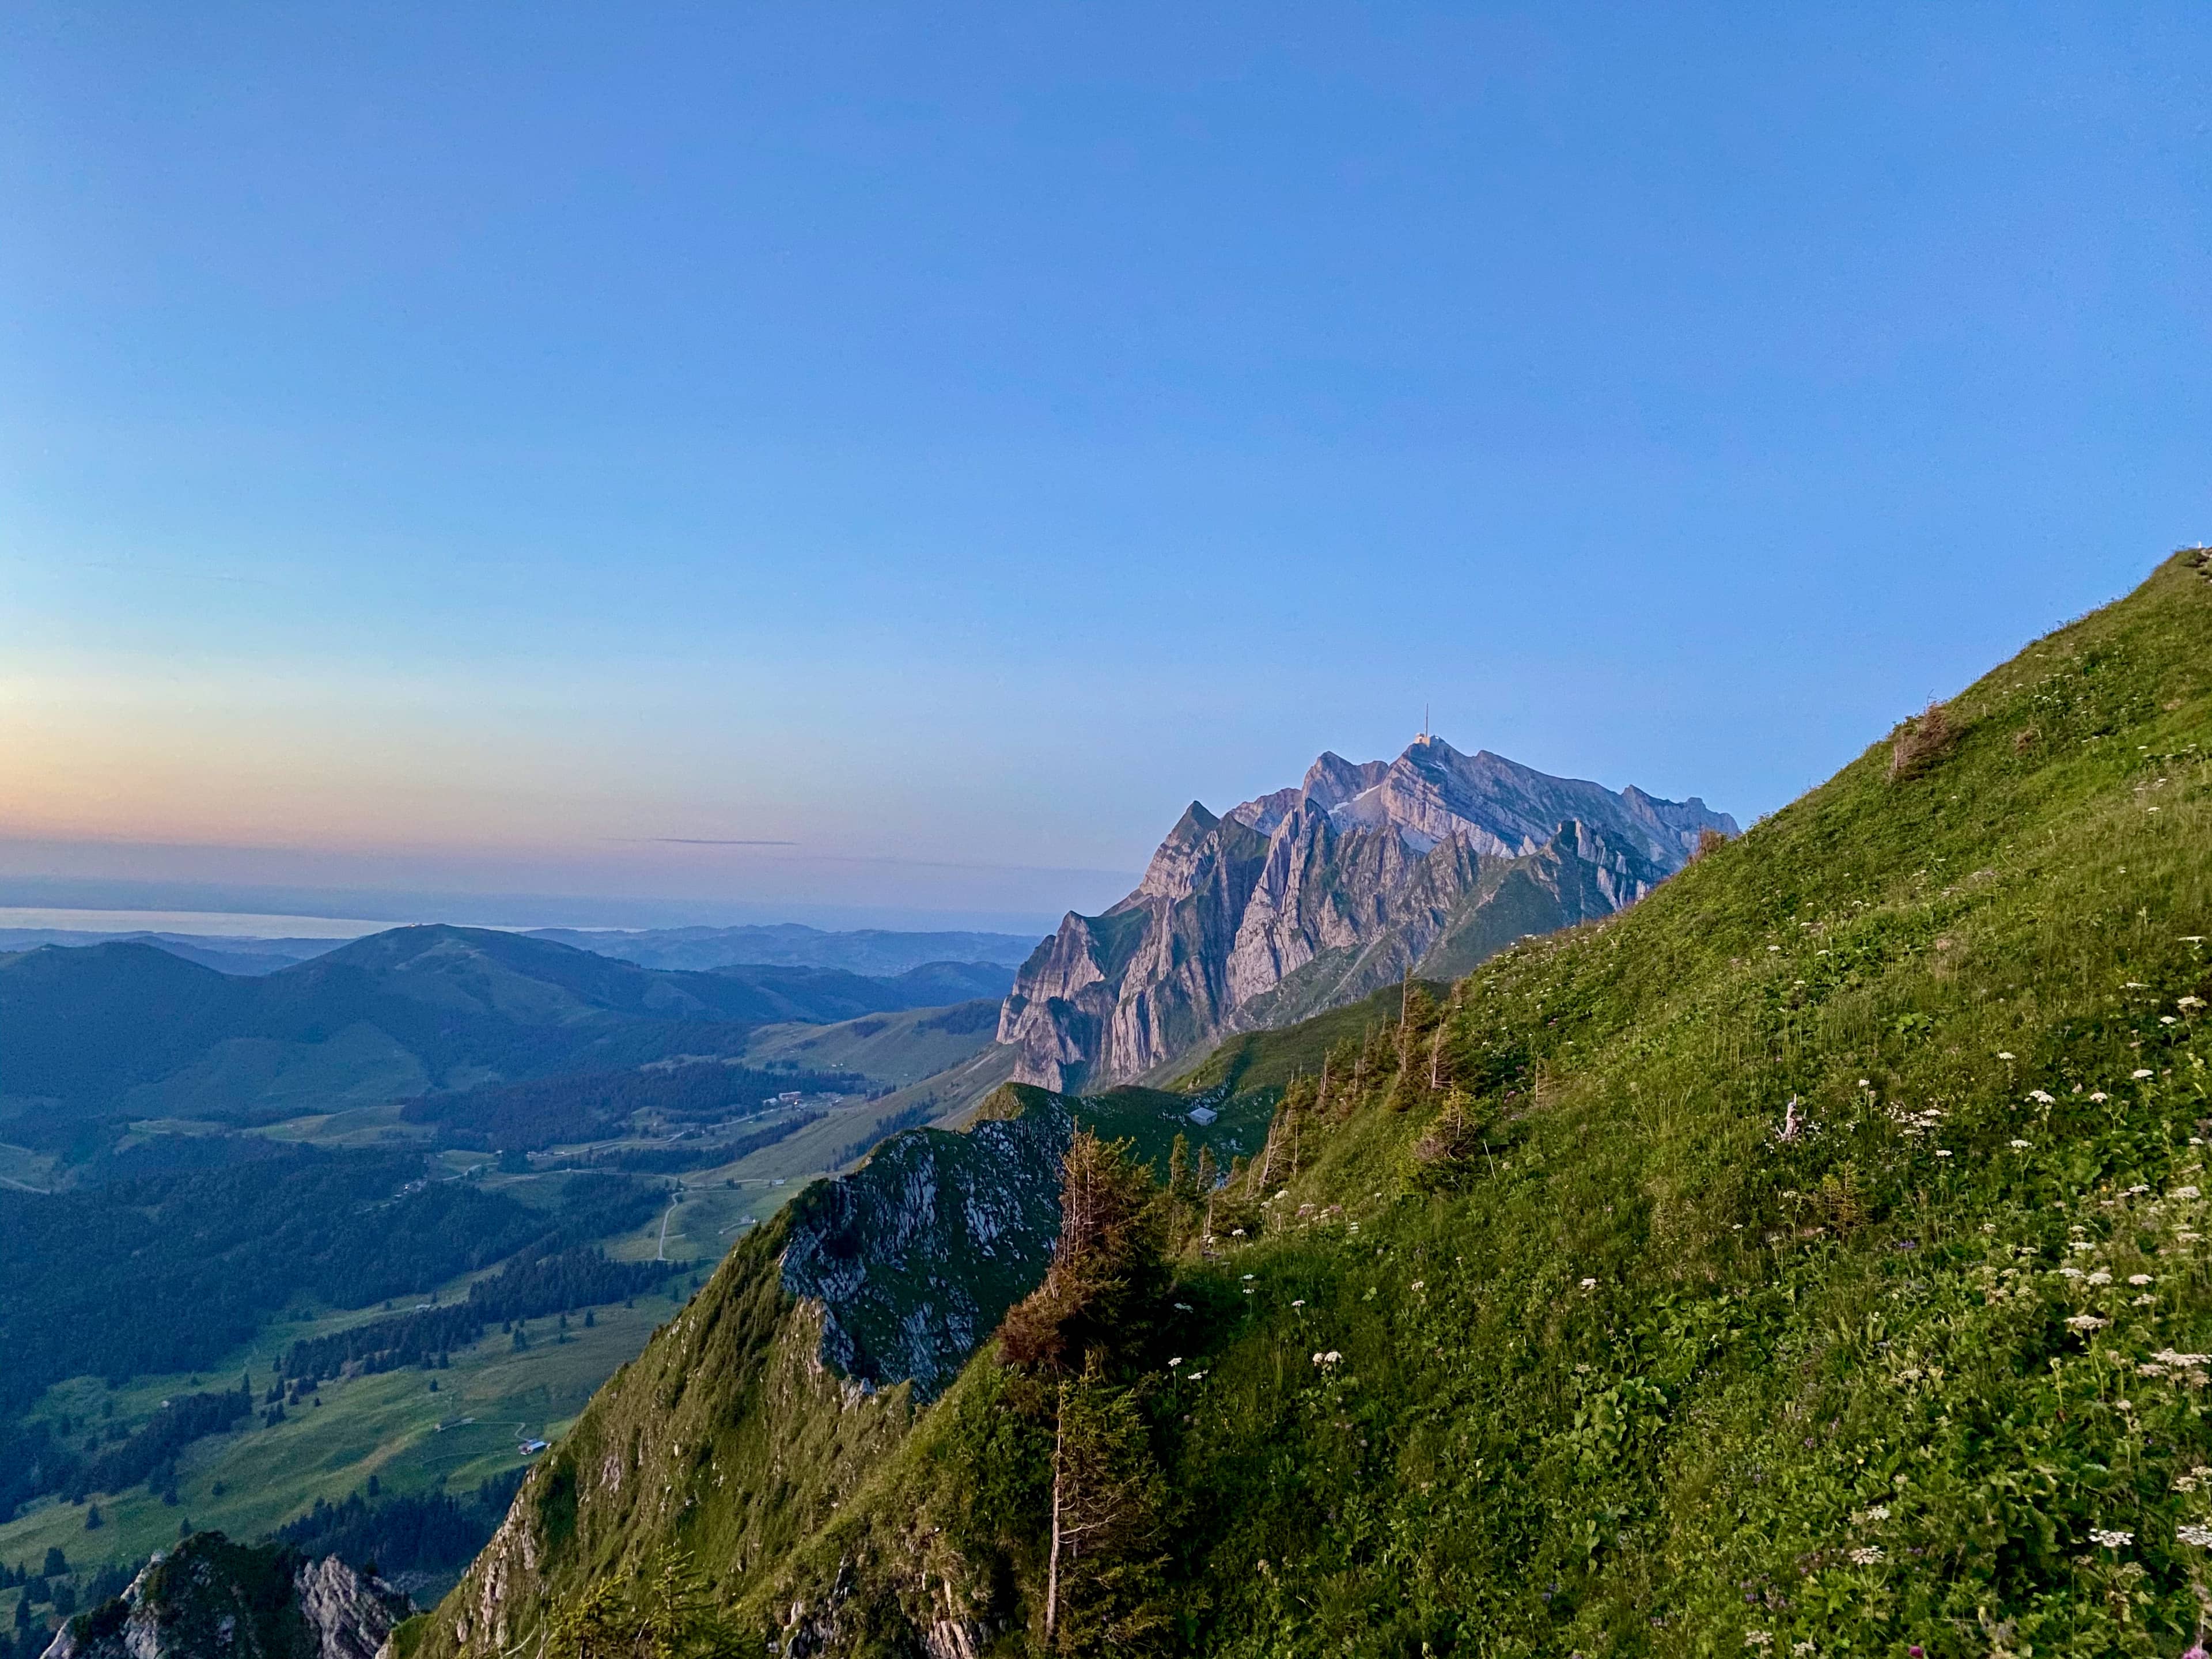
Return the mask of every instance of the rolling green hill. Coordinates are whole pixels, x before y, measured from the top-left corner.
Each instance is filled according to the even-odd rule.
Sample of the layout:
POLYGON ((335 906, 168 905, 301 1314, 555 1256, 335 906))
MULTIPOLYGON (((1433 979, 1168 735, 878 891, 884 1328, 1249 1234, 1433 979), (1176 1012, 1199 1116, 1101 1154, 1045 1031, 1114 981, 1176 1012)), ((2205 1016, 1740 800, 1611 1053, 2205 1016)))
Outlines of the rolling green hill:
MULTIPOLYGON (((1443 992, 1243 1043, 1204 1098, 1273 1113, 1267 1149, 1216 1194, 1165 1197, 1173 1281, 1100 1368, 1059 1377, 981 1348, 943 1393, 842 1376, 821 1342, 836 1297, 795 1295, 779 1266, 792 1221, 750 1238, 531 1475, 501 1536, 419 1632, 419 1654, 511 1649, 594 1583, 632 1589, 664 1546, 689 1548, 742 1640, 787 1653, 2179 1654, 2212 1597, 2212 1287, 2204 1022, 2212 988, 2212 552, 2188 550, 2126 599, 2043 640, 1614 918, 1503 953, 1443 992), (1070 1613, 1047 1641, 1047 1600, 1070 1613)), ((902 1260, 896 1228, 845 1259, 848 1279, 902 1260)), ((902 1185, 911 1214, 934 1213, 927 1182, 902 1185)), ((1006 1171, 1033 1205, 1034 1158, 1006 1171)))
POLYGON ((146 944, 50 946, 0 957, 0 1023, 11 1035, 0 1054, 0 1139, 52 1151, 82 1138, 85 1122, 193 1117, 252 1123, 490 1083, 635 1066, 672 1056, 740 1054, 750 1032, 763 1024, 842 1020, 960 1000, 1006 978, 1005 970, 952 963, 927 965, 890 980, 809 966, 741 966, 709 972, 652 970, 544 939, 483 929, 428 926, 393 928, 265 976, 228 976, 146 944))
POLYGON ((750 1036, 744 1054, 752 1064, 781 1060, 817 1072, 851 1072, 902 1086, 916 1083, 962 1063, 991 1043, 999 1022, 999 1002, 977 999, 945 1006, 866 1017, 829 1024, 787 1024, 765 1027, 750 1036))

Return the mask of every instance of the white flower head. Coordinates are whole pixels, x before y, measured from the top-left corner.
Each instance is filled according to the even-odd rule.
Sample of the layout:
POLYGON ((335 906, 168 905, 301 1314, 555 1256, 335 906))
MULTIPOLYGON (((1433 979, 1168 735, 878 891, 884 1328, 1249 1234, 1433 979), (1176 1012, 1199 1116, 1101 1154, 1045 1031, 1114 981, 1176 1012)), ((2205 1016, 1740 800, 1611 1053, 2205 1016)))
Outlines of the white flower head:
POLYGON ((2015 1138, 2009 1142, 2009 1146, 2015 1150, 2025 1150, 2029 1148, 2030 1143, 2024 1139, 2015 1138))
POLYGON ((2200 1189, 2193 1185, 2185 1185, 2174 1189, 2171 1196, 2176 1199, 2192 1200, 2200 1196, 2200 1189))
POLYGON ((2154 1072, 2148 1068, 2138 1068, 2132 1072, 2131 1076, 2134 1080, 2142 1080, 2151 1079, 2154 1075, 2154 1072))
POLYGON ((1305 1305, 1304 1298, 1294 1299, 1291 1304, 1293 1309, 1301 1308, 1305 1305))
POLYGON ((2112 1275, 2107 1270, 2100 1269, 2088 1273, 2087 1283, 2093 1285, 2109 1285, 2112 1281, 2112 1275))
POLYGON ((2139 1287, 2149 1285, 2154 1281, 2152 1275, 2139 1273, 2128 1276, 2127 1282, 2131 1285, 2139 1287))
POLYGON ((2179 1542, 2198 1548, 2212 1548, 2212 1528, 2201 1524, 2185 1524, 2177 1528, 2177 1538, 2179 1542))
POLYGON ((2091 1092, 2087 1097, 2092 1103, 2103 1103, 2110 1098, 2103 1091, 2091 1092))
POLYGON ((1880 1546, 1863 1546, 1849 1551, 1849 1559, 1856 1565, 1872 1565, 1881 1563, 1885 1558, 1885 1553, 1880 1546))
POLYGON ((2054 1097, 2044 1090, 2037 1089, 2030 1091, 2028 1098, 2039 1103, 2048 1105, 2055 1103, 2054 1097))
POLYGON ((2118 1549, 2133 1542, 2133 1533, 2128 1529, 2094 1528, 2090 1534, 2093 1541, 2102 1547, 2118 1549))
POLYGON ((1580 1288, 1585 1291, 1593 1290, 1597 1282, 1595 1278, 1584 1278, 1580 1282, 1580 1288))
POLYGON ((2002 1060, 2010 1061, 2016 1058, 2010 1051, 1998 1051, 1996 1057, 2002 1060))

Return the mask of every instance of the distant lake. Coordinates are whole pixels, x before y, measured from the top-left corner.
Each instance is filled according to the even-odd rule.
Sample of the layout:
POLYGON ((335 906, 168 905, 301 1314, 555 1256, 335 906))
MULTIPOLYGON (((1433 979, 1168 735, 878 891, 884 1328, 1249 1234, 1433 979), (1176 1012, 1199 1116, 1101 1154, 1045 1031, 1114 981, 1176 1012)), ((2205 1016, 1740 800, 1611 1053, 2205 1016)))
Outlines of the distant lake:
POLYGON ((0 928, 61 930, 102 933, 143 932, 234 937, 352 939, 389 929, 393 922, 297 915, 191 911, 106 910, 0 906, 0 928))

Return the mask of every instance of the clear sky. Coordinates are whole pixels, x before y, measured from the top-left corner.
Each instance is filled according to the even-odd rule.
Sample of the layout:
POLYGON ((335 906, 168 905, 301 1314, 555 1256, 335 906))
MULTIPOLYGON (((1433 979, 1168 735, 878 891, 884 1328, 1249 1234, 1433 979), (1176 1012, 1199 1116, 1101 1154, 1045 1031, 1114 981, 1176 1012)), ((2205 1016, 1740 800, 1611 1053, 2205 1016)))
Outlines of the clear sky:
POLYGON ((0 27, 0 903, 193 902, 377 915, 339 896, 555 894, 582 921, 592 895, 676 915, 1027 922, 1115 897, 1189 798, 1219 806, 1296 779, 1316 753, 1395 754, 1420 726, 1557 772, 1705 799, 1747 821, 1825 775, 1904 714, 2212 532, 2207 273, 2212 17, 2202 6, 878 6, 87 5, 27 3, 0 27))

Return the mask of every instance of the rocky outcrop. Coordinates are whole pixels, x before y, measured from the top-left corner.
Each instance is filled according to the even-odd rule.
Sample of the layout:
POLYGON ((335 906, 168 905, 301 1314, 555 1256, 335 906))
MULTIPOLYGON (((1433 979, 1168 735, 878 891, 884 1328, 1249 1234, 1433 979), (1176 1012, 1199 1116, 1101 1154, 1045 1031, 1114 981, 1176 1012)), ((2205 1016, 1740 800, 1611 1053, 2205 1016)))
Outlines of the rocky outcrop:
POLYGON ((1015 1115, 979 1122, 963 1134, 922 1129, 888 1140, 858 1172, 811 1187, 793 1202, 781 1279, 785 1292, 822 1306, 820 1359, 866 1392, 910 1380, 917 1401, 936 1397, 1016 1301, 1040 1281, 1059 1231, 1059 1173, 1074 1126, 1064 1102, 1013 1090, 1005 1105, 1015 1115))
POLYGON ((1024 966, 1001 1011, 999 1041, 1014 1049, 1017 1081, 1071 1092, 1138 1078, 1232 1031, 1300 1018, 1355 999, 1408 973, 1461 972, 1517 938, 1613 913, 1686 864, 1705 830, 1736 834, 1735 822, 1693 799, 1682 804, 1542 774, 1486 751, 1469 756, 1426 736, 1394 761, 1356 763, 1324 753, 1298 786, 1246 802, 1218 817, 1194 801, 1156 853, 1137 890, 1098 917, 1070 915, 1024 966))
POLYGON ((234 1545, 222 1533, 194 1533, 171 1552, 156 1554, 119 1596, 69 1621, 46 1649, 45 1659, 374 1659, 395 1626, 414 1611, 405 1595, 332 1556, 310 1560, 277 1545, 234 1545))

